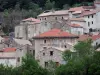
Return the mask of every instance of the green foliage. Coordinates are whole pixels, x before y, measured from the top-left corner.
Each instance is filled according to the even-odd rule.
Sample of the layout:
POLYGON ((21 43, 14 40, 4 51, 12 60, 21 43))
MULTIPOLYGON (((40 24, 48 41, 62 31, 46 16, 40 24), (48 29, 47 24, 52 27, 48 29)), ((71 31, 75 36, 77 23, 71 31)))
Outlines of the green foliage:
POLYGON ((25 55, 27 56, 23 58, 22 65, 18 67, 13 67, 15 68, 11 67, 2 65, 0 65, 0 75, 48 75, 48 71, 45 69, 44 69, 38 65, 40 64, 37 63, 37 61, 35 61, 33 57, 30 55, 25 55))
POLYGON ((63 57, 65 61, 67 61, 65 65, 62 65, 56 69, 56 75, 100 75, 100 52, 95 51, 94 49, 91 45, 92 41, 89 39, 90 40, 79 42, 79 43, 75 45, 75 51, 77 52, 76 55, 73 56, 73 53, 69 51, 65 51, 63 54, 63 57))
POLYGON ((54 0, 52 3, 50 0, 47 0, 45 6, 46 9, 49 10, 53 9, 55 5, 55 4, 54 0))

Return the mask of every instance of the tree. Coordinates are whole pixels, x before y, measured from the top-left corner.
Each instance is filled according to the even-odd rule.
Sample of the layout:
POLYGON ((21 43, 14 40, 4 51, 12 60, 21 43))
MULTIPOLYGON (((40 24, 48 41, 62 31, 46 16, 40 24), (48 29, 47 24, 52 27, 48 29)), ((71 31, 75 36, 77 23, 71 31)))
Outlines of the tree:
POLYGON ((44 69, 38 65, 40 64, 36 63, 38 62, 36 61, 35 60, 31 55, 26 55, 26 57, 24 57, 22 61, 22 65, 20 66, 22 73, 21 75, 47 75, 48 73, 49 72, 45 69, 44 69))
MULTIPOLYGON (((63 55, 64 60, 67 61, 65 65, 61 65, 56 71, 56 74, 59 75, 88 75, 92 72, 89 70, 93 70, 91 68, 93 63, 93 59, 96 59, 94 58, 93 58, 95 53, 94 50, 94 49, 91 45, 92 41, 90 39, 86 41, 82 41, 76 44, 74 48, 76 52, 73 56, 73 53, 69 51, 65 51, 63 55)), ((98 60, 97 58, 96 60, 98 60)))
POLYGON ((52 3, 50 0, 47 0, 45 6, 46 10, 50 10, 54 8, 55 4, 54 0, 52 3))

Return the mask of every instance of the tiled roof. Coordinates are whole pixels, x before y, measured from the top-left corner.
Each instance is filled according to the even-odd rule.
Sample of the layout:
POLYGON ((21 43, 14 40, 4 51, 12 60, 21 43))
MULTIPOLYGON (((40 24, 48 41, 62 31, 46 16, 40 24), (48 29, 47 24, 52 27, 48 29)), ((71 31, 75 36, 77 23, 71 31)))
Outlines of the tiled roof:
POLYGON ((94 41, 100 38, 100 34, 96 35, 91 35, 93 36, 86 35, 82 35, 79 37, 79 41, 84 41, 88 39, 92 39, 94 41))
POLYGON ((60 10, 58 11, 52 11, 40 14, 39 16, 38 14, 38 17, 49 16, 60 15, 64 15, 68 14, 68 10, 60 10))
POLYGON ((36 19, 31 17, 32 18, 28 18, 21 21, 30 21, 34 23, 40 23, 40 20, 36 19))
POLYGON ((83 12, 81 11, 76 11, 71 14, 81 14, 83 12))
POLYGON ((16 51, 16 48, 7 48, 3 49, 3 52, 12 52, 16 51))
POLYGON ((72 18, 69 20, 74 21, 80 21, 84 22, 86 21, 82 18, 72 18))
POLYGON ((84 41, 88 39, 91 39, 91 36, 87 35, 83 35, 79 36, 79 37, 78 41, 84 41))
POLYGON ((85 9, 82 7, 83 6, 79 7, 70 8, 69 11, 73 12, 76 11, 83 11, 85 9))
POLYGON ((69 38, 74 37, 79 37, 75 35, 68 32, 65 32, 59 29, 52 29, 52 30, 45 32, 39 35, 34 37, 35 38, 44 38, 49 37, 47 38, 54 37, 61 37, 59 38, 64 37, 71 37, 69 38))
POLYGON ((81 17, 91 15, 95 14, 99 11, 96 10, 92 10, 94 11, 85 11, 79 16, 81 17))
POLYGON ((14 37, 14 41, 18 44, 23 45, 32 45, 30 41, 29 40, 19 39, 15 39, 14 37))
POLYGON ((69 26, 73 27, 78 28, 83 28, 81 25, 77 24, 72 24, 69 26))
POLYGON ((92 40, 95 40, 100 39, 100 34, 96 35, 94 35, 92 36, 92 40))
POLYGON ((82 7, 77 7, 71 8, 68 10, 72 12, 77 11, 83 11, 89 9, 94 9, 96 7, 92 6, 80 6, 82 7))

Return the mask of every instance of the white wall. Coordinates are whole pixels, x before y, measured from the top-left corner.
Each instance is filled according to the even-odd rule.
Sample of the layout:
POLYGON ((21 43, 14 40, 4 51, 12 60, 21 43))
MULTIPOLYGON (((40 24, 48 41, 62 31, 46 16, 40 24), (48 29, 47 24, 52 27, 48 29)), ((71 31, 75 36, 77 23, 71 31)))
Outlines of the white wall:
POLYGON ((84 33, 84 32, 83 28, 79 28, 71 27, 71 33, 74 34, 79 35, 83 35, 84 33))
POLYGON ((0 64, 5 64, 3 65, 8 66, 6 65, 16 67, 17 66, 16 62, 18 61, 14 58, 13 59, 11 58, 0 58, 0 64))

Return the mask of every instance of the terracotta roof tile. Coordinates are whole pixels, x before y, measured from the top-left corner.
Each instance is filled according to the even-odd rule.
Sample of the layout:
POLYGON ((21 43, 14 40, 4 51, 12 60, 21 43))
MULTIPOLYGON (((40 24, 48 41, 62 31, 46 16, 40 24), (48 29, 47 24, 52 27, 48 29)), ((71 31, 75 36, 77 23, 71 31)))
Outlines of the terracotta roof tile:
POLYGON ((72 18, 69 20, 74 21, 80 21, 87 22, 82 18, 72 18))
POLYGON ((68 16, 68 10, 61 10, 57 11, 51 11, 44 13, 43 13, 37 16, 39 17, 48 16, 61 15, 66 15, 67 14, 68 16))
POLYGON ((73 27, 78 28, 83 28, 81 25, 77 24, 72 24, 69 26, 73 27))
POLYGON ((94 35, 92 36, 92 40, 96 40, 100 38, 100 34, 96 35, 94 35))
POLYGON ((59 29, 52 29, 52 30, 45 32, 37 36, 35 36, 35 38, 39 38, 50 37, 79 37, 75 35, 68 32, 65 32, 59 29))
POLYGON ((81 17, 91 15, 95 14, 99 11, 94 10, 92 11, 85 11, 79 16, 81 17))
POLYGON ((84 41, 88 39, 92 39, 94 41, 100 38, 100 34, 96 35, 91 35, 93 36, 86 35, 82 35, 79 37, 79 41, 84 41))
POLYGON ((40 23, 40 20, 36 19, 31 17, 32 18, 28 18, 21 21, 32 21, 34 23, 40 23))
POLYGON ((12 52, 16 51, 16 48, 7 48, 3 49, 3 52, 12 52))
POLYGON ((85 9, 82 7, 83 6, 79 7, 70 8, 69 11, 73 12, 76 11, 83 11, 85 9))
POLYGON ((79 36, 78 42, 79 41, 84 41, 88 39, 91 39, 92 37, 88 35, 83 35, 79 36))

